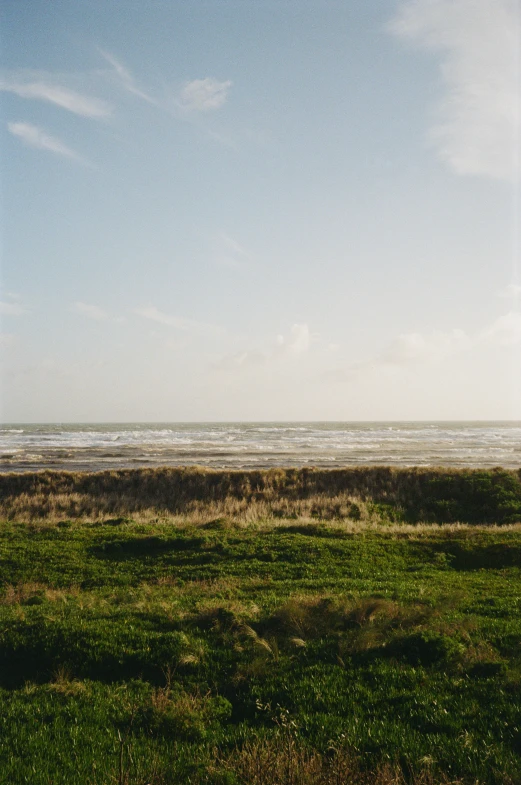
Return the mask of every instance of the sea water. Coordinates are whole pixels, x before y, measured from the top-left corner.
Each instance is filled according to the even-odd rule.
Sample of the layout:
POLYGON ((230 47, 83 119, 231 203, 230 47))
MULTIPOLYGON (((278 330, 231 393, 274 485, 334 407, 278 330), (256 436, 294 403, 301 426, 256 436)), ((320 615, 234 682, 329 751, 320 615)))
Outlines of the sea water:
POLYGON ((259 422, 255 423, 152 423, 100 424, 12 424, 0 426, 0 471, 24 471, 46 469, 85 470, 95 471, 112 468, 123 468, 200 465, 215 468, 255 468, 312 466, 327 467, 378 465, 403 466, 496 467, 521 468, 521 422, 259 422))

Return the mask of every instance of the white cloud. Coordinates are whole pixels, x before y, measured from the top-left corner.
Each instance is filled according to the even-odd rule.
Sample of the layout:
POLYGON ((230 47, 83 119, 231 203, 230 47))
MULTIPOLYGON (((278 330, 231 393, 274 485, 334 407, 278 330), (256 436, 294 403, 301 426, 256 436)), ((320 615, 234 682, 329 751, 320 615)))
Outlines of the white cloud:
POLYGON ((367 360, 331 370, 326 373, 326 378, 341 382, 349 382, 380 369, 391 368, 409 368, 440 361, 470 349, 474 343, 461 329, 454 329, 448 332, 438 331, 424 334, 419 332, 403 333, 394 338, 382 351, 372 358, 367 360))
POLYGON ((226 101, 229 89, 232 85, 232 81, 219 81, 215 78, 207 77, 203 79, 197 79, 187 82, 182 89, 180 96, 180 103, 183 108, 193 111, 204 112, 214 110, 223 106, 226 101))
POLYGON ((16 341, 16 336, 11 333, 0 333, 0 348, 5 348, 12 345, 16 341))
POLYGON ((214 367, 221 370, 237 370, 266 365, 270 365, 272 370, 276 367, 281 366, 293 359, 299 359, 308 353, 311 341, 311 334, 307 324, 293 324, 288 335, 279 335, 263 349, 254 347, 244 349, 240 351, 222 356, 214 363, 214 367))
POLYGON ((281 335, 278 336, 277 341, 278 345, 288 354, 296 356, 304 354, 309 350, 310 342, 310 332, 307 324, 294 324, 291 328, 289 336, 285 337, 281 335))
POLYGON ((75 312, 97 321, 107 321, 110 317, 108 313, 98 306, 93 304, 89 304, 77 301, 70 308, 75 312))
POLYGON ((486 344, 500 346, 512 346, 521 343, 521 312, 517 311, 511 311, 501 316, 480 334, 480 340, 486 344))
POLYGON ((10 316, 20 316, 27 313, 26 309, 21 306, 18 302, 8 302, 2 301, 0 304, 0 314, 10 316))
POLYGON ((135 314, 144 318, 179 330, 209 334, 218 334, 224 332, 223 328, 217 326, 183 317, 168 314, 158 309, 152 305, 148 305, 134 309, 135 314))
POLYGON ((439 109, 439 120, 431 131, 430 137, 440 156, 456 173, 466 175, 485 175, 506 180, 519 173, 521 132, 520 117, 520 82, 518 68, 520 44, 520 17, 518 0, 405 0, 390 27, 392 32, 425 48, 441 53, 440 71, 446 92, 439 109))
POLYGON ((460 329, 453 329, 449 331, 433 331, 429 333, 412 332, 398 335, 380 352, 370 359, 345 366, 331 369, 325 374, 325 378, 340 382, 351 382, 375 371, 387 368, 415 368, 422 365, 432 364, 474 350, 492 349, 498 347, 510 347, 521 344, 521 311, 512 311, 502 315, 489 325, 470 336, 460 329))
POLYGON ((521 285, 510 283, 502 291, 498 292, 498 296, 506 299, 517 300, 521 295, 521 285))
POLYGON ((225 371, 241 369, 245 369, 249 367, 256 367, 265 365, 269 359, 268 355, 263 351, 256 349, 253 349, 226 355, 218 359, 213 365, 214 368, 225 371))
POLYGON ((24 72, 18 75, 8 75, 0 78, 0 91, 9 92, 17 95, 22 98, 45 101, 78 115, 90 118, 102 118, 108 116, 111 112, 111 108, 105 101, 79 93, 53 81, 53 77, 37 72, 24 72))
POLYGON ((401 334, 388 345, 376 360, 376 364, 399 365, 404 365, 435 361, 463 351, 470 348, 472 341, 461 329, 454 329, 450 332, 434 331, 430 334, 412 333, 401 334))
POLYGON ((152 104, 156 104, 156 101, 144 91, 138 87, 132 74, 114 55, 102 49, 98 49, 101 55, 111 66, 111 73, 116 77, 119 84, 124 90, 152 104))
POLYGON ((27 145, 34 148, 49 151, 79 162, 86 163, 82 157, 56 137, 51 136, 41 129, 29 123, 23 122, 8 123, 8 129, 11 134, 19 138, 27 145))

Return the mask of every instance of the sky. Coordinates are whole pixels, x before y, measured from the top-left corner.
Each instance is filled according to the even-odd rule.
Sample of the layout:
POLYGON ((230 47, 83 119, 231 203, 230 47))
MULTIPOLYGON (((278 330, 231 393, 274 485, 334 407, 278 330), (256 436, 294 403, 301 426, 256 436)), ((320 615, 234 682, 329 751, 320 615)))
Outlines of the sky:
POLYGON ((520 262, 521 0, 147 0, 52 0, 4 0, 0 20, 0 253, 0 348, 2 371, 0 418, 3 422, 253 421, 265 420, 521 420, 521 267, 520 262))

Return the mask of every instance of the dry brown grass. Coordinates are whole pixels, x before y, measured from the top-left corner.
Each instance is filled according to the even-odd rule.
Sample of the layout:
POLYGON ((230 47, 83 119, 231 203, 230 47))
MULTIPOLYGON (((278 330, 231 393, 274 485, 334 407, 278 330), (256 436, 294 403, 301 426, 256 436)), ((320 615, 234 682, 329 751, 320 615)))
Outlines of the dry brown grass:
POLYGON ((77 597, 80 593, 79 588, 74 586, 66 589, 56 589, 37 582, 22 582, 15 585, 7 585, 2 588, 0 595, 0 604, 4 605, 31 604, 44 599, 49 602, 67 602, 71 596, 77 597))
POLYGON ((358 600, 351 600, 347 598, 314 596, 293 596, 273 614, 265 623, 267 628, 281 634, 305 641, 326 635, 336 631, 349 630, 357 631, 370 629, 383 631, 396 630, 405 630, 420 626, 428 621, 434 612, 425 605, 417 604, 404 607, 386 599, 370 597, 358 600))
POLYGON ((356 759, 349 750, 341 749, 331 750, 327 756, 298 743, 291 733, 283 732, 269 739, 261 739, 247 742, 227 756, 223 757, 216 753, 216 770, 233 773, 240 785, 462 785, 461 781, 433 774, 429 770, 429 761, 423 761, 423 770, 415 772, 407 766, 405 772, 399 765, 385 764, 372 771, 363 771, 356 759))
POLYGON ((51 692, 57 693, 67 697, 76 697, 76 696, 88 694, 89 688, 85 682, 73 678, 69 670, 65 667, 61 666, 56 671, 53 678, 49 683, 48 688, 51 692))
POLYGON ((145 523, 176 519, 181 523, 189 522, 195 525, 215 526, 224 529, 271 519, 284 521, 291 520, 336 520, 369 521, 377 519, 366 503, 357 497, 341 493, 330 498, 322 493, 304 499, 276 498, 271 490, 268 498, 237 498, 229 495, 221 499, 204 498, 186 500, 182 503, 164 503, 157 499, 150 499, 145 495, 140 499, 125 495, 78 493, 56 493, 50 488, 47 493, 24 493, 8 495, 0 504, 0 518, 22 522, 33 522, 46 520, 81 519, 87 521, 97 521, 109 518, 115 519, 129 517, 136 521, 145 523))
POLYGON ((198 714, 202 713, 205 705, 205 697, 198 693, 190 693, 184 692, 178 695, 173 695, 171 691, 171 687, 167 679, 167 687, 159 688, 154 689, 151 695, 151 705, 153 710, 160 715, 166 715, 174 713, 182 717, 191 717, 194 713, 198 714))

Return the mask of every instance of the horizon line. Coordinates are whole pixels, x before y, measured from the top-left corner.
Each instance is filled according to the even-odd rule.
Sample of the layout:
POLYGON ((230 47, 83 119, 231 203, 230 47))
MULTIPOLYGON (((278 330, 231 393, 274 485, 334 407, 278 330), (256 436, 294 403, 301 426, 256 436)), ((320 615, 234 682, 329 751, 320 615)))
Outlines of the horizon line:
POLYGON ((168 424, 175 425, 224 425, 228 424, 241 425, 249 425, 273 423, 278 424, 292 424, 296 423, 307 424, 381 424, 386 423, 405 424, 409 423, 420 424, 433 424, 456 423, 466 424, 475 423, 521 423, 521 419, 494 419, 486 418, 462 419, 455 418, 453 419, 355 419, 351 420, 333 419, 329 420, 301 419, 288 420, 282 419, 234 420, 223 419, 219 420, 111 420, 37 421, 10 421, 0 422, 0 427, 22 425, 28 426, 47 425, 160 425, 168 424))

